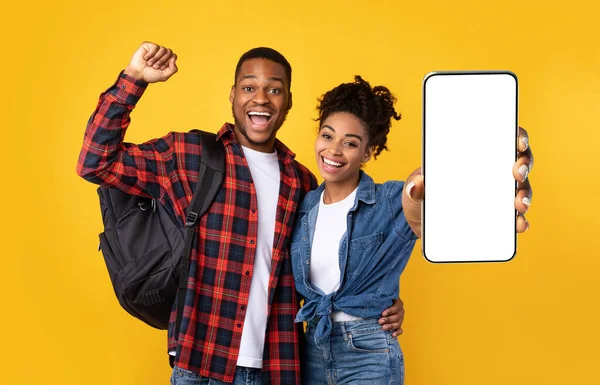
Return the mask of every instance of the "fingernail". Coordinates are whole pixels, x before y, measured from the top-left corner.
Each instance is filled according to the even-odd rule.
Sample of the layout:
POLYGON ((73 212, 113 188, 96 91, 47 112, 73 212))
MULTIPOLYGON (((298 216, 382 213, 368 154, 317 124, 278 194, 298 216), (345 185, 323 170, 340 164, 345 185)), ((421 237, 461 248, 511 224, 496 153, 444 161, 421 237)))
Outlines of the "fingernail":
POLYGON ((528 207, 530 206, 531 202, 531 201, 529 197, 525 197, 522 199, 522 203, 524 204, 528 207))
POLYGON ((524 182, 526 179, 528 175, 529 169, 528 165, 523 165, 518 169, 518 173, 522 176, 522 181, 524 182))
POLYGON ((526 227, 525 231, 527 231, 528 230, 530 226, 528 221, 526 220, 525 219, 526 227))
POLYGON ((411 193, 412 188, 415 186, 415 182, 413 181, 411 181, 406 187, 406 194, 411 198, 412 198, 411 193))
POLYGON ((529 145, 529 140, 527 136, 524 136, 521 140, 525 146, 525 149, 522 151, 526 151, 528 149, 529 145))

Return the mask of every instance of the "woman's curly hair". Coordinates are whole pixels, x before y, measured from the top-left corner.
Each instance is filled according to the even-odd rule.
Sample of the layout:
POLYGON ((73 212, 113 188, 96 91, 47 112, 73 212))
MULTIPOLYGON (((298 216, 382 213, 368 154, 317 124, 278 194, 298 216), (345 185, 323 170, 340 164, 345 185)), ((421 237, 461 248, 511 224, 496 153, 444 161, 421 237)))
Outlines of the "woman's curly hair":
POLYGON ((373 155, 375 159, 383 150, 388 150, 386 143, 391 124, 391 119, 400 120, 401 116, 395 111, 394 106, 396 99, 389 89, 384 86, 377 86, 372 88, 368 82, 356 75, 353 83, 344 83, 327 92, 318 99, 318 105, 319 117, 315 120, 322 124, 333 113, 344 112, 352 114, 361 120, 368 135, 368 146, 374 146, 373 155))

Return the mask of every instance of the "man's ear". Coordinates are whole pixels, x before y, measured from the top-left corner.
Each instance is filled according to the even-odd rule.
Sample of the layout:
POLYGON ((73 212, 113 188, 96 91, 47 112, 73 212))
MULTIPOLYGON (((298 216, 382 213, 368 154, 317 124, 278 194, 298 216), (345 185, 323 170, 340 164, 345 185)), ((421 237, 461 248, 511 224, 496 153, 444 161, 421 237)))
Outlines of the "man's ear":
POLYGON ((288 112, 291 109, 293 104, 292 99, 292 94, 293 93, 289 92, 288 101, 288 112))
POLYGON ((233 105, 233 101, 235 92, 235 86, 234 84, 231 88, 229 99, 230 103, 232 103, 233 105))

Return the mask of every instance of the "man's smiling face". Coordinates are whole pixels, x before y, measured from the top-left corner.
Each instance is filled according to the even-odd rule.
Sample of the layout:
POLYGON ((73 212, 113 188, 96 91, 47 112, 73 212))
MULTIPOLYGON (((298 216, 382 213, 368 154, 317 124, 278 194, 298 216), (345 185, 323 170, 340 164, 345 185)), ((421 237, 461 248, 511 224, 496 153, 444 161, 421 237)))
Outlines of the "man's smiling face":
POLYGON ((230 100, 235 121, 235 133, 238 140, 242 145, 257 151, 272 153, 277 132, 285 120, 287 113, 291 107, 291 94, 289 90, 289 83, 283 66, 268 59, 256 58, 247 60, 241 65, 238 76, 230 94, 230 100))

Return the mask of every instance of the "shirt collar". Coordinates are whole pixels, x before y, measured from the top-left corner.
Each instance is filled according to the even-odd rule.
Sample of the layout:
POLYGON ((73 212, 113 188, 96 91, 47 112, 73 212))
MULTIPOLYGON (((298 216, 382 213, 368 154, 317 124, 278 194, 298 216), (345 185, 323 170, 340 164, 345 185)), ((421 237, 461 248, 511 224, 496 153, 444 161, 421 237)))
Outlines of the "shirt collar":
MULTIPOLYGON (((375 184, 372 178, 362 170, 360 170, 359 184, 356 196, 356 201, 360 200, 366 204, 374 204, 376 195, 375 192, 375 184)), ((325 183, 321 183, 319 187, 308 194, 302 203, 299 209, 300 212, 308 212, 312 208, 319 203, 320 197, 325 187, 325 183)), ((356 209, 356 204, 355 204, 351 210, 356 209)))
POLYGON ((362 170, 360 170, 360 176, 359 185, 357 193, 357 199, 362 201, 367 204, 375 204, 375 184, 372 178, 368 175, 362 170))

